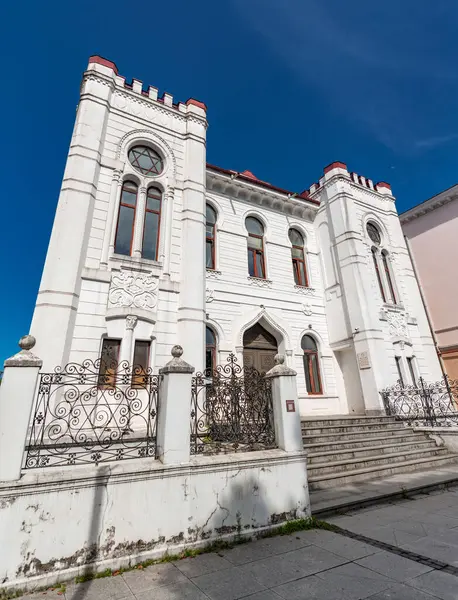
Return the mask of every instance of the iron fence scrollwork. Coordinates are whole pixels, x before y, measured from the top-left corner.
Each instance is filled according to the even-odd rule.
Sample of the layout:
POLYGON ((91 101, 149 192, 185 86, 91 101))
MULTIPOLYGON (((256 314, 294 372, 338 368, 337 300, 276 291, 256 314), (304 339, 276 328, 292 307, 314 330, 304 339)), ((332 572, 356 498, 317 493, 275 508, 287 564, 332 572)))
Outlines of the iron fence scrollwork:
POLYGON ((276 447, 274 426, 271 381, 253 367, 240 367, 234 354, 230 354, 225 364, 198 374, 192 379, 191 414, 191 454, 209 454, 251 451, 276 447))
POLYGON ((81 364, 71 363, 62 368, 57 367, 53 373, 42 373, 39 380, 37 398, 30 425, 25 454, 24 468, 30 468, 101 463, 141 457, 156 457, 156 419, 159 395, 159 376, 153 375, 151 369, 133 366, 126 362, 108 364, 106 359, 93 361, 85 360, 81 364))
POLYGON ((458 426, 458 380, 451 380, 446 376, 437 382, 429 383, 420 377, 415 384, 407 385, 399 381, 394 385, 381 391, 386 414, 397 418, 415 426, 446 427, 458 426))

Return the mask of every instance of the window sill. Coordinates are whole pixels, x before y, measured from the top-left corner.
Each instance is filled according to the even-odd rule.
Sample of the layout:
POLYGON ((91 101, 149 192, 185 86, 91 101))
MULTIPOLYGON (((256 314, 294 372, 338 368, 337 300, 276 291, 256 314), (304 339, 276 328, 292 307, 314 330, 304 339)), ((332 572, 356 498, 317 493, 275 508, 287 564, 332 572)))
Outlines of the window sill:
POLYGON ((162 263, 149 259, 117 254, 113 254, 110 258, 110 262, 117 265, 129 267, 134 268, 141 270, 147 267, 149 272, 153 268, 158 271, 162 269, 162 263))
POLYGON ((220 278, 222 274, 221 271, 214 269, 206 268, 206 277, 216 279, 220 278))

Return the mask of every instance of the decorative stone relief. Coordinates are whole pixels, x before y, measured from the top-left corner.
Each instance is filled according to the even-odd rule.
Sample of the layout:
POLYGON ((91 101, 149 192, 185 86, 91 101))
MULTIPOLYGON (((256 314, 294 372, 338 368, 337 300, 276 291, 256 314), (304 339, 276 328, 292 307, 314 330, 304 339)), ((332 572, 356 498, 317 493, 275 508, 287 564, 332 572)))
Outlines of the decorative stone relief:
POLYGON ((401 337, 408 338, 408 332, 407 319, 405 314, 400 312, 386 311, 386 319, 389 325, 389 332, 390 336, 395 337, 401 337))
POLYGON ((118 272, 113 272, 108 298, 108 302, 109 306, 123 308, 132 307, 149 310, 153 309, 157 303, 157 294, 156 292, 158 284, 157 279, 150 275, 130 272, 131 271, 120 271, 118 272))
POLYGON ((214 299, 214 290, 206 288, 206 302, 209 303, 213 301, 214 299))
POLYGON ((310 303, 308 302, 304 304, 302 304, 302 308, 301 306, 303 313, 307 316, 311 316, 313 313, 312 307, 310 303))
POLYGON ((298 293, 300 293, 307 296, 313 296, 315 293, 315 289, 313 288, 295 285, 294 288, 294 290, 298 293))
POLYGON ((212 279, 217 280, 215 279, 220 279, 221 275, 221 271, 220 271, 208 269, 206 271, 206 278, 208 279, 212 279))
POLYGON ((272 282, 271 280, 254 277, 249 276, 247 279, 249 284, 252 285, 264 288, 271 288, 272 286, 272 282))

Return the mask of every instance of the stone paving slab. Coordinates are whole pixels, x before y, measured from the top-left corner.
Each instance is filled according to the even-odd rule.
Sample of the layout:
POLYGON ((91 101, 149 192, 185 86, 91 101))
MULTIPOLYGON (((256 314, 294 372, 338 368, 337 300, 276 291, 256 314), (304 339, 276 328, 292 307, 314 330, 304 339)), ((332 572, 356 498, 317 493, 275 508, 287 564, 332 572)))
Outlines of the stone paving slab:
POLYGON ((375 600, 458 600, 458 568, 451 568, 449 573, 438 569, 432 559, 440 560, 449 565, 458 565, 458 518, 454 510, 458 505, 458 490, 447 490, 409 500, 399 500, 390 505, 376 506, 329 519, 350 533, 339 533, 319 529, 303 531, 289 536, 278 536, 237 546, 232 549, 130 571, 120 575, 67 586, 65 593, 56 590, 27 595, 24 600, 237 600, 360 600, 368 598, 375 600), (363 541, 351 537, 362 531, 367 539, 363 541), (380 543, 385 540, 392 546, 381 548, 380 543), (409 549, 417 555, 401 556, 409 549))

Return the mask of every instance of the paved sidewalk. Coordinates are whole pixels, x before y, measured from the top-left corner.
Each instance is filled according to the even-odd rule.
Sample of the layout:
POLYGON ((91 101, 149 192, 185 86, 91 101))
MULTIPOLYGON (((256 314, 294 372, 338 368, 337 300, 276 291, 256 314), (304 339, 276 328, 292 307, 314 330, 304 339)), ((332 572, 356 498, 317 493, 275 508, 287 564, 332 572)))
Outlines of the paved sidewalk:
MULTIPOLYGON (((68 585, 65 594, 59 596, 54 592, 46 592, 46 600, 132 600, 237 600, 242 597, 248 600, 352 600, 370 598, 374 600, 429 600, 433 599, 458 600, 458 576, 436 569, 432 566, 399 555, 404 547, 424 557, 431 557, 458 568, 458 488, 361 511, 353 514, 328 519, 339 526, 372 539, 372 543, 364 543, 342 534, 321 530, 304 531, 288 536, 279 536, 237 546, 232 549, 131 571, 118 576, 100 579, 82 584, 68 585), (381 540, 394 546, 391 551, 382 550, 375 545, 381 540)), ((42 593, 28 596, 26 600, 44 600, 42 593)))

